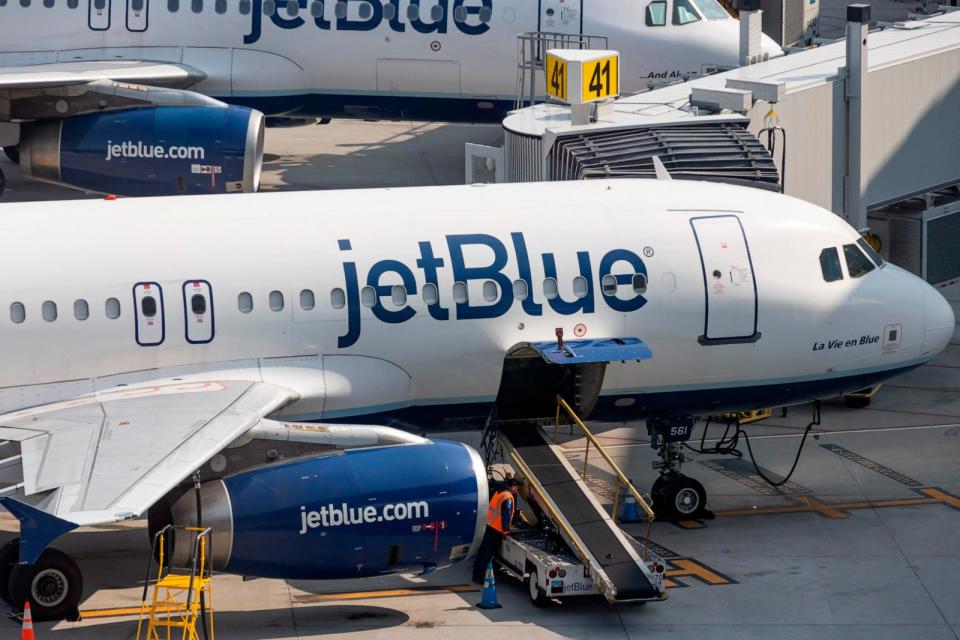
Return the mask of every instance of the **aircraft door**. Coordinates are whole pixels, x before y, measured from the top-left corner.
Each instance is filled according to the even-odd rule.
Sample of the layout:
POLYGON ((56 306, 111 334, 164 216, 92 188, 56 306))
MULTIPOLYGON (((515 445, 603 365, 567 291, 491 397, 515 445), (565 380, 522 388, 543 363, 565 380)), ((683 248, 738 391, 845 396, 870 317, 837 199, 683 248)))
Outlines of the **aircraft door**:
POLYGON ((104 31, 109 29, 111 25, 111 20, 112 0, 88 0, 88 25, 91 30, 104 31))
POLYGON ((126 0, 127 4, 126 11, 126 26, 129 31, 136 32, 144 32, 148 29, 149 7, 149 0, 126 0))
POLYGON ((758 296, 750 252, 743 228, 737 216, 729 214, 691 218, 691 223, 700 254, 705 292, 705 329, 699 340, 701 344, 725 344, 753 342, 761 338, 757 328, 758 296))
POLYGON ((205 344, 212 341, 215 331, 213 302, 211 285, 206 280, 192 280, 183 283, 182 289, 184 309, 185 335, 187 342, 193 344, 205 344))
POLYGON ((164 341, 165 328, 162 286, 154 282, 141 282, 134 285, 133 293, 134 301, 135 336, 136 342, 141 346, 158 346, 164 341))
POLYGON ((581 35, 583 22, 582 11, 582 0, 540 0, 539 31, 546 32, 581 35))

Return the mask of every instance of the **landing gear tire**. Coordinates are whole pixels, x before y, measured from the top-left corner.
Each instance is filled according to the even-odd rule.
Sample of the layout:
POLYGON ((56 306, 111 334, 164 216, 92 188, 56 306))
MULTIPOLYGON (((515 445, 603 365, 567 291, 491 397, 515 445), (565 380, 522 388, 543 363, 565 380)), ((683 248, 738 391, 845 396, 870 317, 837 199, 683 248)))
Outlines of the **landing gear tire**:
POLYGON ((0 549, 0 598, 8 605, 13 606, 13 604, 8 587, 8 583, 12 570, 19 560, 19 538, 15 538, 5 543, 0 549))
POLYGON ((7 146, 3 147, 3 150, 8 159, 15 164, 20 164, 20 152, 18 144, 13 146, 7 146))
POLYGON ((844 395, 843 400, 846 406, 850 408, 865 408, 870 405, 871 398, 858 395, 844 395))
POLYGON ((532 603, 538 607, 544 607, 549 603, 549 599, 543 589, 539 587, 539 577, 536 569, 532 569, 528 578, 528 592, 532 603))
POLYGON ((706 493, 702 484, 694 479, 678 473, 662 476, 655 481, 651 492, 656 513, 664 515, 665 519, 673 521, 713 516, 710 512, 706 510, 706 493))
POLYGON ((34 620, 47 620, 78 619, 78 606, 82 597, 83 585, 83 578, 78 566, 68 555, 56 549, 47 548, 33 565, 16 565, 11 572, 7 584, 10 596, 16 608, 22 607, 24 602, 29 601, 34 620))

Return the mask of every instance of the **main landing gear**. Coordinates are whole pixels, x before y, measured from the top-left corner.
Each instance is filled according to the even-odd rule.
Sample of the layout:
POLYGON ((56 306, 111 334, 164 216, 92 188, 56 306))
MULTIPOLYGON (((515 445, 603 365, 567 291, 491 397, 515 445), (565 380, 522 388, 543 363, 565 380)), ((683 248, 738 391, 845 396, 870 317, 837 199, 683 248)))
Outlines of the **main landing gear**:
POLYGON ((0 597, 15 610, 21 610, 25 602, 29 601, 33 620, 79 620, 78 607, 82 596, 83 580, 79 567, 68 555, 54 548, 46 548, 34 564, 19 564, 19 539, 15 538, 0 547, 0 597))
POLYGON ((713 514, 706 507, 706 492, 702 484, 696 480, 679 472, 680 468, 685 459, 683 451, 684 442, 690 438, 695 419, 691 417, 653 418, 646 422, 652 445, 661 460, 654 462, 654 467, 661 475, 654 483, 651 491, 654 513, 661 519, 672 521, 699 518, 713 519, 713 514))

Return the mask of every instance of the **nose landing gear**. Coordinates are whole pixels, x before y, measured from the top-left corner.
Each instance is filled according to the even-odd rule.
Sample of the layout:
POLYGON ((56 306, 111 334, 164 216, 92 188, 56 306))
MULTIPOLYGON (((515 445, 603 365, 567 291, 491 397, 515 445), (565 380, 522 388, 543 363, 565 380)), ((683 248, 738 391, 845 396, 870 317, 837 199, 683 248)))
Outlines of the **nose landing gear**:
POLYGON ((685 459, 683 452, 683 443, 690 438, 695 419, 691 417, 653 418, 647 421, 648 432, 651 437, 651 446, 656 449, 660 460, 654 463, 654 468, 660 472, 660 477, 655 481, 651 491, 654 511, 658 518, 671 521, 699 518, 713 518, 713 514, 706 507, 706 492, 702 484, 693 478, 680 473, 680 468, 685 459))

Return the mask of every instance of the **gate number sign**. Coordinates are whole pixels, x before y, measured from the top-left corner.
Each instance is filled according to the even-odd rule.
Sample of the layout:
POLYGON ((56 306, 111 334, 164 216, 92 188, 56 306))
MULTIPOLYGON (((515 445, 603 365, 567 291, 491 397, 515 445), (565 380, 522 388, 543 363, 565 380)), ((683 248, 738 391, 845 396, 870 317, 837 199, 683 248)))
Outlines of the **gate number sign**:
POLYGON ((572 105, 589 103, 619 96, 619 54, 615 51, 577 50, 549 50, 547 54, 545 64, 546 94, 572 105))

